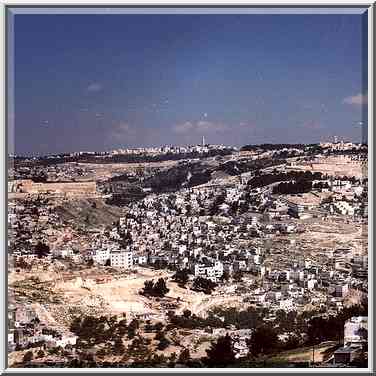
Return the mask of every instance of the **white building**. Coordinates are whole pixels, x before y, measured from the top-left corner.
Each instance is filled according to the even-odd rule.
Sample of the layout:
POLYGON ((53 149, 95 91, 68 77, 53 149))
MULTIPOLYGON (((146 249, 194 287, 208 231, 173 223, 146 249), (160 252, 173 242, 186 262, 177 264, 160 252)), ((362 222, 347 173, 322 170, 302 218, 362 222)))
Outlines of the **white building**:
POLYGON ((8 344, 13 344, 15 341, 14 332, 8 332, 8 344))
POLYGON ((92 257, 94 262, 104 265, 110 258, 110 249, 108 248, 103 249, 95 250, 92 257))
POLYGON ((290 311, 294 309, 294 304, 293 299, 287 299, 279 301, 280 310, 281 309, 286 311, 290 311))
POLYGON ((148 260, 148 257, 145 255, 140 255, 136 257, 133 257, 133 263, 135 264, 142 265, 146 265, 148 260))
POLYGON ((311 279, 307 281, 307 288, 310 290, 312 290, 316 288, 318 284, 318 281, 315 279, 311 279))
POLYGON ((133 264, 133 256, 132 252, 127 251, 123 250, 112 250, 110 256, 110 260, 111 266, 115 267, 129 269, 127 268, 132 268, 133 264))
POLYGON ((179 246, 179 251, 178 251, 180 255, 184 254, 187 250, 187 246, 186 244, 182 244, 180 245, 179 246))
POLYGON ((258 265, 262 264, 263 260, 263 256, 259 254, 255 254, 257 255, 254 255, 254 263, 258 265))
POLYGON ((73 255, 73 251, 72 249, 62 248, 64 249, 58 248, 60 249, 55 249, 52 251, 52 255, 55 257, 60 257, 65 258, 74 256, 73 255))
POLYGON ((233 347, 235 354, 235 358, 237 359, 242 358, 247 356, 249 352, 249 347, 247 344, 246 339, 238 339, 240 340, 235 340, 234 343, 233 347))
POLYGON ((292 281, 300 281, 304 280, 304 272, 302 271, 296 271, 290 270, 289 272, 288 270, 286 274, 287 280, 292 281))
POLYGON ((55 346, 59 346, 63 348, 64 348, 68 345, 72 345, 72 346, 76 345, 77 339, 78 337, 74 335, 70 335, 68 336, 62 336, 62 338, 57 340, 55 346))
POLYGON ((344 326, 344 344, 357 344, 366 343, 368 340, 368 317, 364 316, 359 316, 357 317, 352 317, 351 319, 347 320, 344 326))
POLYGON ((342 215, 354 215, 354 209, 352 205, 345 201, 339 201, 333 204, 333 210, 342 215))
POLYGON ((195 264, 194 269, 194 273, 195 277, 201 277, 212 280, 214 282, 223 275, 223 265, 220 261, 216 261, 213 265, 209 266, 202 264, 195 264))

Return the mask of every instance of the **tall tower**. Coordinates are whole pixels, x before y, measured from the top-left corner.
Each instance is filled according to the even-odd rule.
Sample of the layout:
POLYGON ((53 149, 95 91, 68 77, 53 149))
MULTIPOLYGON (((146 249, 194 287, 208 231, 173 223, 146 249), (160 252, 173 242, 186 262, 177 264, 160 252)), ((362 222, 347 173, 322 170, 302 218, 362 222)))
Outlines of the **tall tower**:
POLYGON ((202 145, 204 148, 205 144, 205 138, 206 137, 202 136, 202 145))

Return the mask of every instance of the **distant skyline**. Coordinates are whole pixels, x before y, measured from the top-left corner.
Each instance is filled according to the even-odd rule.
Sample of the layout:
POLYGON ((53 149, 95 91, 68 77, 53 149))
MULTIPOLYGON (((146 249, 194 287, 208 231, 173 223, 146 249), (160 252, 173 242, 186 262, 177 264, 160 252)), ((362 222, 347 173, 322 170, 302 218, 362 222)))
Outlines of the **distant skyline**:
POLYGON ((14 34, 15 112, 8 112, 8 121, 15 123, 15 134, 10 130, 10 153, 36 155, 78 151, 102 151, 120 148, 194 144, 200 144, 203 136, 208 143, 238 146, 261 143, 310 143, 330 140, 335 136, 357 142, 362 141, 362 129, 366 124, 367 89, 365 85, 366 53, 366 16, 353 14, 323 15, 162 15, 158 14, 86 15, 19 15, 15 15, 14 34))

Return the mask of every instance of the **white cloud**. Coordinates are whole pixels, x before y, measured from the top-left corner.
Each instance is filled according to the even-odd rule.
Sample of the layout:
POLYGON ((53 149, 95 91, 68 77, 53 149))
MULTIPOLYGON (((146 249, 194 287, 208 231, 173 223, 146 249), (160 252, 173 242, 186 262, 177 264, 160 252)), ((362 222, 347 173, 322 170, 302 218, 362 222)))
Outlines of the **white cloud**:
POLYGON ((352 96, 351 96, 344 98, 343 103, 346 104, 359 106, 363 105, 367 105, 368 101, 368 97, 367 94, 365 94, 359 93, 359 94, 352 96))
POLYGON ((194 131, 194 124, 193 124, 190 122, 186 122, 184 123, 178 124, 173 127, 173 131, 176 133, 181 134, 185 134, 194 131))
POLYGON ((124 141, 127 139, 134 137, 135 133, 135 130, 131 127, 129 123, 125 122, 119 122, 121 123, 117 124, 109 134, 111 139, 117 141, 124 141))
POLYGON ((197 124, 198 131, 207 132, 221 132, 229 130, 227 129, 229 128, 225 125, 221 123, 215 123, 207 121, 199 121, 197 124))
POLYGON ((179 134, 200 133, 208 134, 209 133, 225 132, 226 131, 230 129, 225 125, 220 123, 215 123, 207 121, 198 121, 198 122, 191 123, 193 122, 187 122, 175 125, 173 128, 174 132, 179 134))
POLYGON ((103 90, 103 88, 102 84, 95 82, 90 84, 89 84, 86 89, 88 93, 89 92, 93 92, 91 93, 98 92, 99 92, 103 90))
POLYGON ((317 131, 323 129, 323 128, 322 124, 317 121, 313 120, 309 120, 311 121, 307 121, 301 124, 299 127, 305 130, 312 130, 317 131))

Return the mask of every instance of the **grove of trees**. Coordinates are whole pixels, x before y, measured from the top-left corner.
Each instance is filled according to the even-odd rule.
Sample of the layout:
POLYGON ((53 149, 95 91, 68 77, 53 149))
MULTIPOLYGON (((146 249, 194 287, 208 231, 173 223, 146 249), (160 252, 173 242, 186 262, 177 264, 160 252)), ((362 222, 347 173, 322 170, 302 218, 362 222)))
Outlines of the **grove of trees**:
POLYGON ((161 278, 159 278, 157 282, 153 283, 155 282, 152 280, 148 280, 144 282, 144 287, 140 292, 141 295, 143 295, 151 297, 163 297, 170 291, 167 287, 165 279, 161 278))
POLYGON ((211 294, 217 286, 218 285, 214 282, 208 279, 201 277, 196 277, 193 282, 192 289, 196 291, 204 292, 206 294, 211 294))
POLYGON ((223 336, 218 339, 217 342, 212 342, 211 346, 207 351, 207 357, 204 361, 208 366, 215 367, 219 367, 223 366, 228 367, 235 363, 235 354, 233 346, 233 341, 231 337, 227 334, 226 336, 223 336))
POLYGON ((189 270, 185 269, 181 270, 177 270, 175 274, 172 276, 172 280, 176 282, 180 287, 185 287, 189 280, 189 270))

